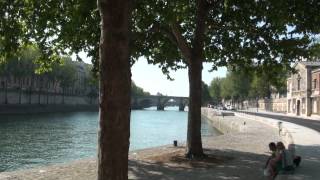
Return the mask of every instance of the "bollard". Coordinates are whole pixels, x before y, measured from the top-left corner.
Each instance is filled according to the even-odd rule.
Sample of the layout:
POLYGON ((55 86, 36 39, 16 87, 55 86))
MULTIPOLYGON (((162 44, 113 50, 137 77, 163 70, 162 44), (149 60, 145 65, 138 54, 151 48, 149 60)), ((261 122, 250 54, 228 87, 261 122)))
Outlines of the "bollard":
POLYGON ((174 147, 177 147, 177 142, 178 144, 177 140, 174 140, 173 143, 174 147))

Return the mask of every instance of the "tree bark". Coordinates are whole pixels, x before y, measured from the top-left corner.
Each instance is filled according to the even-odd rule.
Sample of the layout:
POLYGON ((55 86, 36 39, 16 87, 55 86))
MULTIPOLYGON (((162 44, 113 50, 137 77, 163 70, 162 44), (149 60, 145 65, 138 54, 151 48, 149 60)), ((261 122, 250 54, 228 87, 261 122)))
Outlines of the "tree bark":
POLYGON ((189 105, 188 120, 187 143, 187 149, 186 156, 189 158, 202 158, 205 156, 203 152, 202 142, 201 135, 201 112, 202 90, 202 62, 204 58, 204 43, 206 24, 207 17, 208 15, 209 5, 206 0, 197 0, 197 4, 196 17, 195 23, 196 25, 194 33, 194 38, 192 42, 191 54, 191 58, 188 65, 189 85, 189 105))
POLYGON ((130 125, 130 103, 131 99, 130 95, 131 83, 130 60, 129 43, 129 33, 131 10, 131 0, 98 0, 98 6, 101 18, 101 26, 100 49, 99 53, 100 57, 100 124, 98 141, 98 180, 128 180, 128 155, 129 147, 130 125))
POLYGON ((202 145, 201 132, 201 98, 202 88, 201 84, 202 80, 202 63, 201 59, 192 59, 191 64, 190 62, 188 71, 189 79, 189 104, 188 119, 187 142, 187 151, 186 156, 189 158, 200 158, 204 156, 202 145))

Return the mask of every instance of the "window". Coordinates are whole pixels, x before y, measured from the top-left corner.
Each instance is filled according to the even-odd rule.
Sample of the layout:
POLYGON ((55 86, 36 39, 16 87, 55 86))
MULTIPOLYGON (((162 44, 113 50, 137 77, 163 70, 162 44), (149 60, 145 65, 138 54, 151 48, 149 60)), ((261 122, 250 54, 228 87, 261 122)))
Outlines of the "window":
POLYGON ((313 89, 316 89, 317 87, 317 79, 314 79, 313 82, 313 89))

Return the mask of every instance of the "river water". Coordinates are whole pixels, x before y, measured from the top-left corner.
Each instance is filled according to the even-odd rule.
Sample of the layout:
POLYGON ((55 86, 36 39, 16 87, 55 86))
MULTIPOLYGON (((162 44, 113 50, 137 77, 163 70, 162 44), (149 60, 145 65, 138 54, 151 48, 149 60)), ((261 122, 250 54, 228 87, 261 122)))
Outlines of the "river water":
MULTIPOLYGON (((72 113, 59 113, 41 114, 19 115, 0 115, 0 172, 17 170, 57 163, 62 163, 78 159, 92 157, 96 156, 97 148, 98 112, 74 112, 72 113)), ((166 111, 157 111, 152 108, 148 110, 140 110, 132 111, 131 116, 131 125, 130 150, 135 150, 169 144, 174 140, 181 142, 186 140, 187 124, 187 112, 180 112, 175 108, 166 109, 166 111)), ((208 125, 206 121, 202 121, 202 136, 209 136, 221 134, 217 130, 208 125)))

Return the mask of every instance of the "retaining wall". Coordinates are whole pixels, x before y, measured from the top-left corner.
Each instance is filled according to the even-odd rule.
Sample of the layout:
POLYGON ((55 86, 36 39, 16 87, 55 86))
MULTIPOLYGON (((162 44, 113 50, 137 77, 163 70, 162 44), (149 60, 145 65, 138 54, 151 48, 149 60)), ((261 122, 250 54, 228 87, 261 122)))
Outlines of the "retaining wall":
POLYGON ((8 104, 10 105, 0 105, 0 114, 25 114, 40 113, 44 113, 63 112, 73 112, 80 111, 84 112, 89 111, 98 111, 98 105, 65 105, 67 104, 61 105, 37 105, 33 104, 29 105, 12 105, 8 104))
POLYGON ((244 132, 246 129, 246 125, 244 121, 233 121, 226 117, 233 116, 234 116, 234 113, 225 112, 225 113, 212 110, 213 109, 203 108, 201 109, 202 113, 202 117, 208 120, 209 123, 217 129, 224 134, 226 134, 236 132, 244 132))

